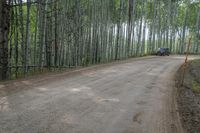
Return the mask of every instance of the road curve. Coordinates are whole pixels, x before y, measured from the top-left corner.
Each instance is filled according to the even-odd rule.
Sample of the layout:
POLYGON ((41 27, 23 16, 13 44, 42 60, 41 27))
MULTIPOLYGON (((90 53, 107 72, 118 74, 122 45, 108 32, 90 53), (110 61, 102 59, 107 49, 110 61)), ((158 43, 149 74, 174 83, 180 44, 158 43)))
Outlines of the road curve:
POLYGON ((172 56, 170 57, 150 57, 138 59, 132 59, 125 61, 121 61, 118 63, 110 63, 107 65, 101 65, 81 70, 77 72, 59 74, 41 77, 37 79, 21 80, 0 84, 0 133, 183 133, 177 112, 175 99, 174 98, 176 91, 174 84, 175 82, 173 78, 175 73, 185 59, 180 56, 172 56))

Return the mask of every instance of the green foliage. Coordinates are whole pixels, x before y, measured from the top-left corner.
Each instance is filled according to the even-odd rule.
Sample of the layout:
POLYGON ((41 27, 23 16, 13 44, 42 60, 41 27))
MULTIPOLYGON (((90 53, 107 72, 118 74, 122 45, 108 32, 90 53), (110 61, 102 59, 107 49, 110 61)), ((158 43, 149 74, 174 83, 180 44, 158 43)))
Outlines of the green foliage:
POLYGON ((200 83, 196 82, 198 81, 193 81, 192 84, 192 90, 198 93, 200 93, 200 83))
POLYGON ((26 75, 25 69, 26 65, 33 66, 38 70, 43 69, 65 67, 74 67, 102 63, 118 59, 123 59, 131 57, 152 54, 159 47, 169 47, 172 53, 184 53, 186 41, 189 36, 195 36, 194 39, 195 43, 191 53, 200 53, 200 44, 198 43, 200 39, 197 17, 199 13, 200 3, 199 1, 190 2, 187 0, 55 0, 41 0, 31 3, 30 14, 27 14, 27 3, 19 4, 21 0, 17 0, 17 2, 13 0, 11 7, 12 13, 10 30, 9 55, 9 66, 13 67, 10 72, 10 75, 19 75, 19 73, 26 75), (27 15, 30 16, 30 30, 28 31, 30 40, 28 42, 26 32, 28 21, 27 15))

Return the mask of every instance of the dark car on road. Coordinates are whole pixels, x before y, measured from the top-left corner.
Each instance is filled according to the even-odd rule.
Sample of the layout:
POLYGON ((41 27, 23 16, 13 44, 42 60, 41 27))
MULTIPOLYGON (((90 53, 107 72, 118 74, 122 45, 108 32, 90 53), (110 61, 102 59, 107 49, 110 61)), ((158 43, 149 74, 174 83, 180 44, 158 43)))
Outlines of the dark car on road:
POLYGON ((169 56, 170 52, 169 53, 169 48, 159 48, 157 52, 156 51, 156 55, 161 56, 167 56, 165 55, 169 56))

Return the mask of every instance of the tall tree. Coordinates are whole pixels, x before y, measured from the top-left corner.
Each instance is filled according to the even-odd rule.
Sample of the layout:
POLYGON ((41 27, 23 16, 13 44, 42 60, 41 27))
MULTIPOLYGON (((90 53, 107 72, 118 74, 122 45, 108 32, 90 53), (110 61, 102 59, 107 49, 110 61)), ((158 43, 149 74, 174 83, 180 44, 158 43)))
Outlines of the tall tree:
POLYGON ((27 0, 27 15, 26 20, 27 18, 26 25, 26 38, 25 53, 25 76, 28 72, 29 58, 29 54, 30 40, 30 12, 31 4, 31 0, 27 0))
POLYGON ((1 0, 0 3, 0 80, 5 80, 8 76, 8 44, 9 40, 8 39, 9 32, 10 20, 9 21, 10 6, 9 8, 10 1, 5 0, 1 0))
POLYGON ((200 2, 187 0, 26 0, 28 1, 20 0, 1 0, 0 7, 1 12, 0 51, 1 64, 0 73, 1 77, 5 77, 15 78, 22 75, 26 76, 30 73, 42 70, 47 70, 51 71, 63 68, 68 68, 107 62, 114 60, 123 59, 130 57, 151 54, 159 47, 169 47, 173 53, 178 53, 183 54, 186 40, 189 36, 194 35, 193 40, 195 46, 191 50, 192 53, 200 54, 199 45, 199 11, 200 2))

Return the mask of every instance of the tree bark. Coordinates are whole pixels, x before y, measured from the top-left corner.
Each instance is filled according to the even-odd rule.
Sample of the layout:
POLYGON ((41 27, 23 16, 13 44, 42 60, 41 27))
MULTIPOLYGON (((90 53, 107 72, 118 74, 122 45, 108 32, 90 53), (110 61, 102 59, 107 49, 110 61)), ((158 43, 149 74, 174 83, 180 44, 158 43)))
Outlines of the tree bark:
POLYGON ((28 72, 28 68, 29 62, 28 64, 29 60, 29 54, 30 40, 30 12, 31 4, 31 0, 27 0, 27 14, 26 29, 26 39, 25 54, 25 69, 24 73, 25 71, 25 75, 26 77, 28 72))
POLYGON ((198 13, 196 24, 196 29, 195 33, 196 31, 195 42, 195 47, 194 45, 195 49, 196 50, 194 50, 197 55, 199 51, 199 41, 200 37, 199 39, 200 35, 199 37, 200 25, 200 7, 199 7, 198 11, 197 15, 198 13))
POLYGON ((9 5, 7 4, 7 0, 1 0, 0 3, 0 80, 3 80, 7 79, 8 75, 8 43, 9 27, 10 23, 9 16, 9 5))

